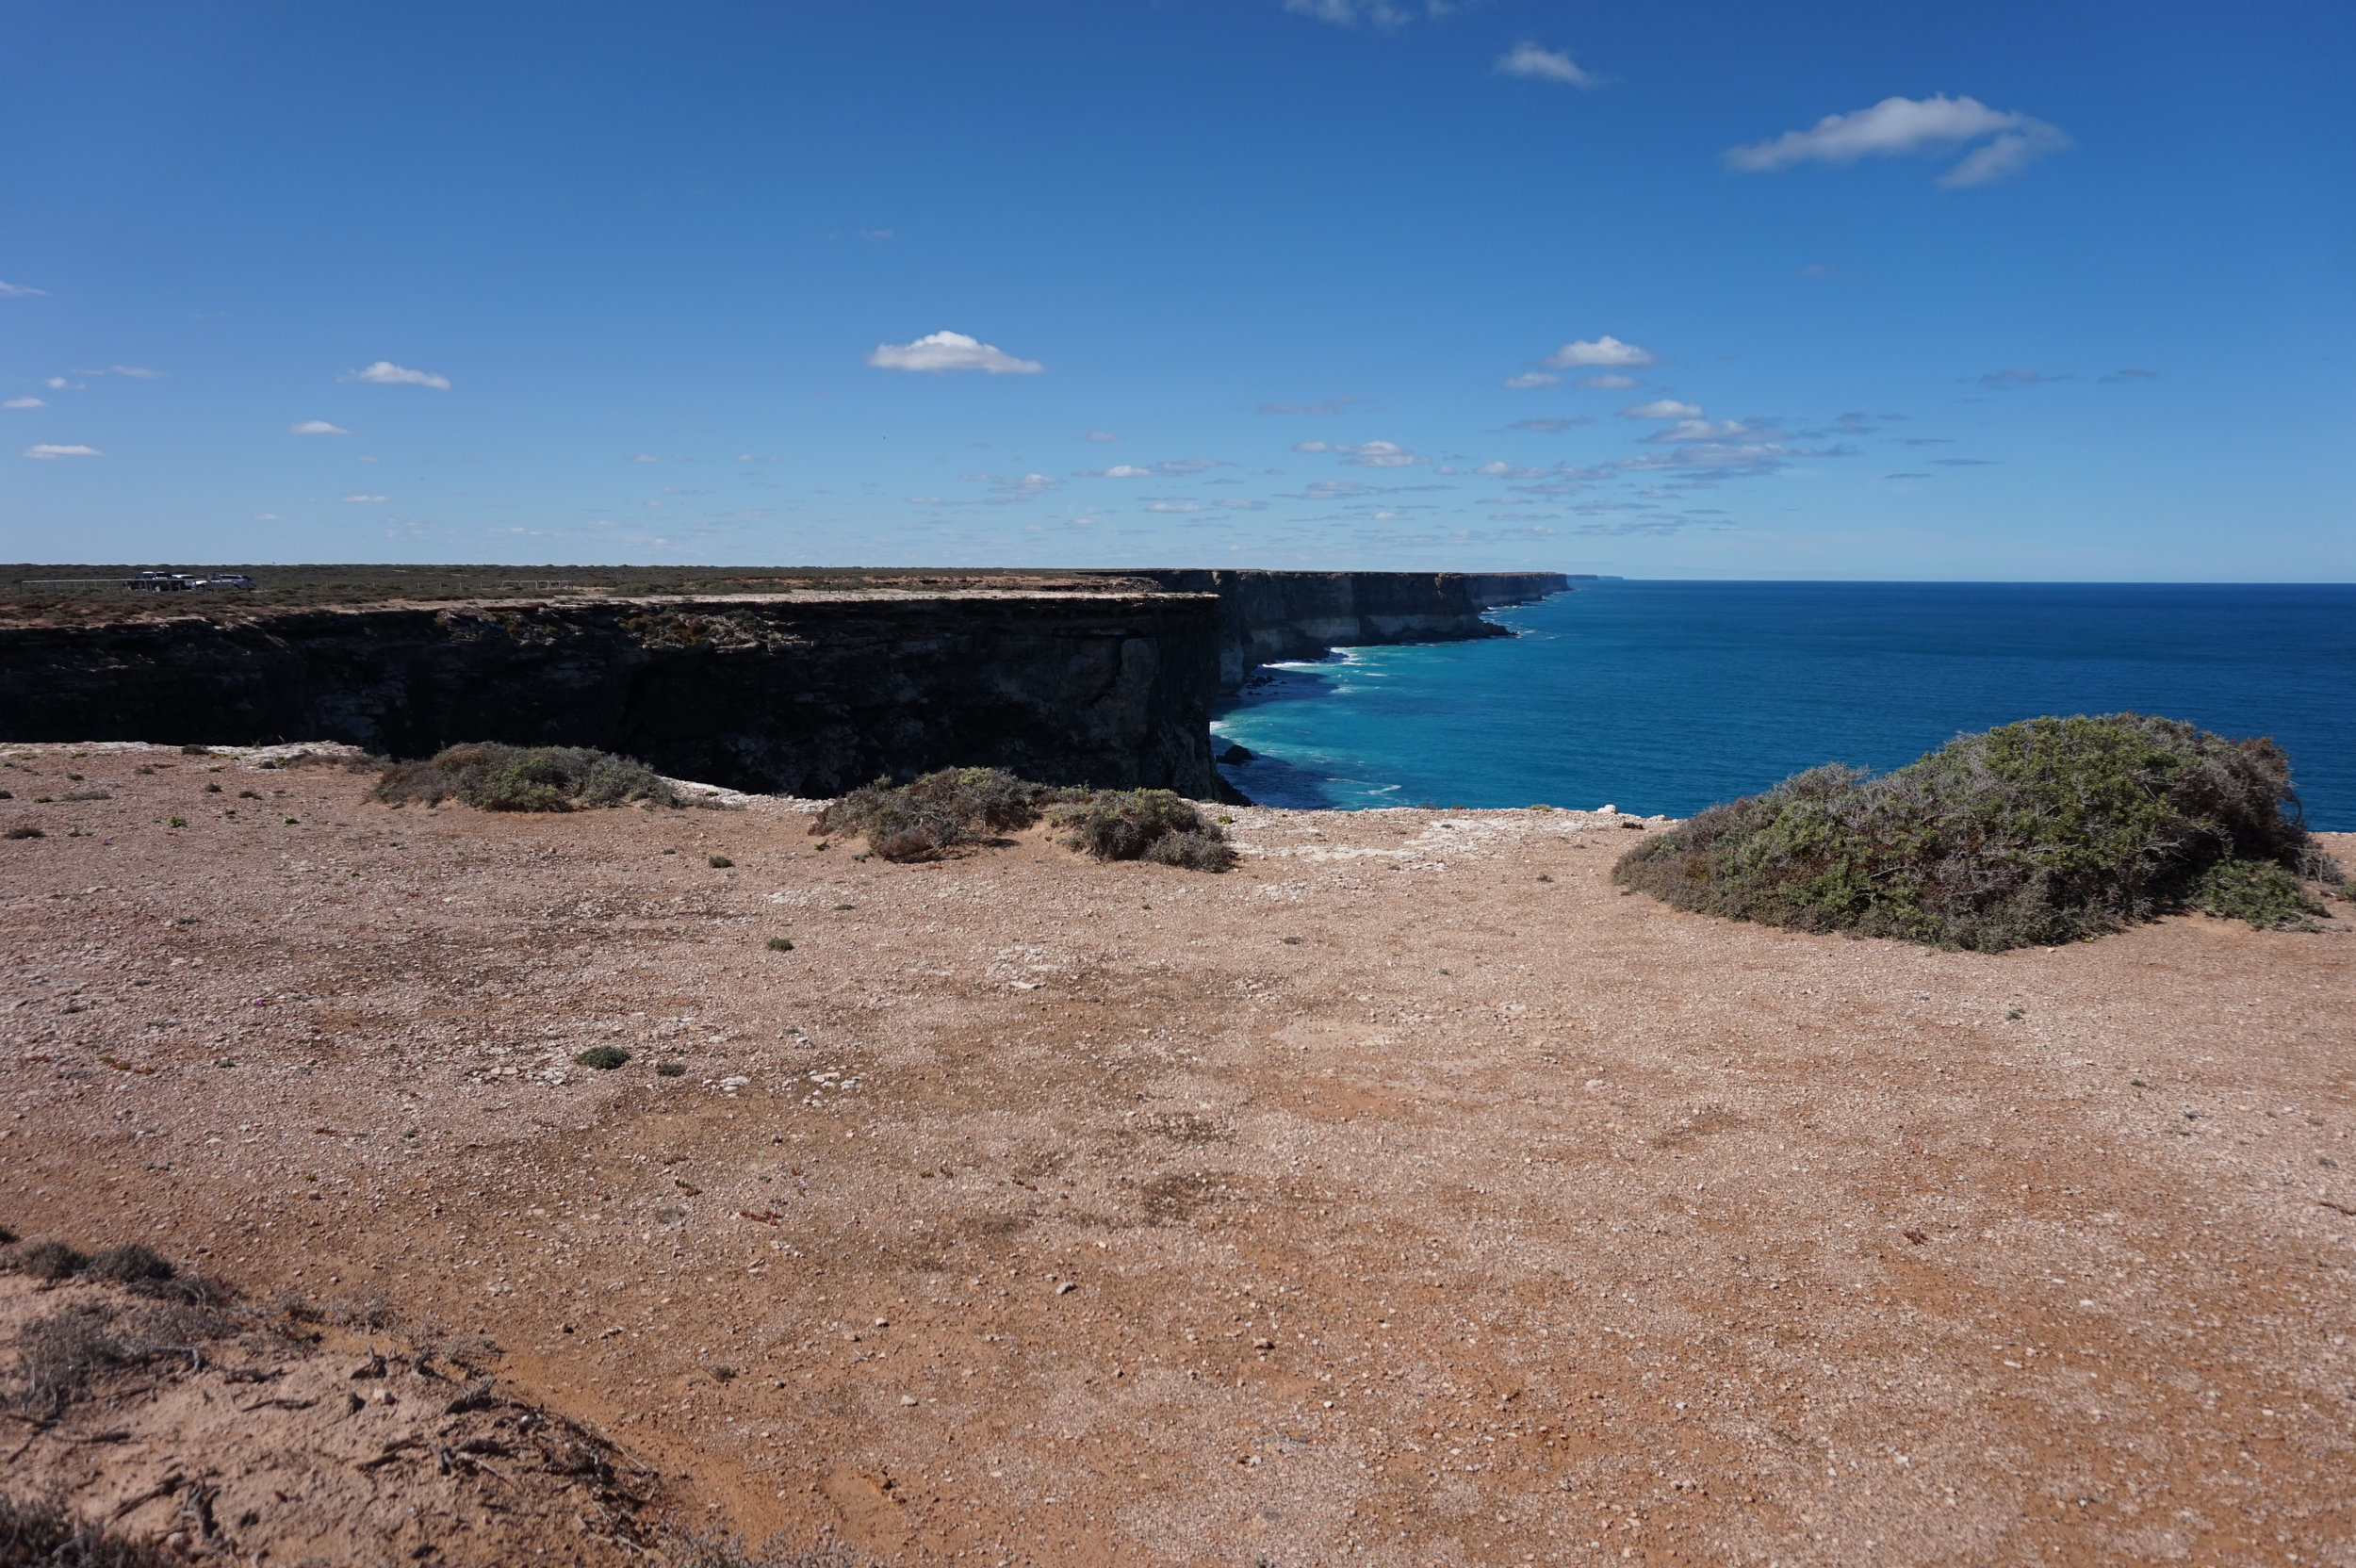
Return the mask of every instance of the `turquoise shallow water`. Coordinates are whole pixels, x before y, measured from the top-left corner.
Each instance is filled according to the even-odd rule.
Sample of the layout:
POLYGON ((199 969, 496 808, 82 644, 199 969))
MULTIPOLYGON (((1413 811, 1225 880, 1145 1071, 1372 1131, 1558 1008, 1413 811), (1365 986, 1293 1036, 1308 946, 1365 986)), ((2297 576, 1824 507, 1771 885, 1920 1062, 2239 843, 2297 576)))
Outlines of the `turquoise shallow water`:
POLYGON ((2233 735, 2269 734, 2287 748, 2314 826, 2356 831, 2356 586, 1603 582, 1493 616, 1521 635, 1484 642, 1349 649, 1323 662, 1275 667, 1273 680, 1226 706, 1213 730, 1262 756, 1223 772, 1264 805, 1352 808, 1401 805, 1597 807, 1683 816, 1831 760, 1881 770, 1901 765, 1963 732, 2041 713, 2146 710, 2233 735))

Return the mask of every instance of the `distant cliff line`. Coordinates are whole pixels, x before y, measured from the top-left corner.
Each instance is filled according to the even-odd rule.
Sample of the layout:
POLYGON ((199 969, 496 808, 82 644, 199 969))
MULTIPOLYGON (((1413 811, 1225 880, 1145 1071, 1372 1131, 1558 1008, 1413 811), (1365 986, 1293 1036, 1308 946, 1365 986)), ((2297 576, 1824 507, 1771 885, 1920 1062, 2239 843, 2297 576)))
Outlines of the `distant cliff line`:
POLYGON ((1115 573, 1039 592, 975 588, 264 609, 209 596, 176 613, 70 625, 0 626, 0 741, 139 741, 211 743, 331 740, 411 758, 466 740, 587 745, 640 757, 667 774, 754 792, 830 796, 870 779, 952 765, 997 765, 1046 782, 1169 788, 1200 799, 1221 795, 1207 728, 1213 703, 1263 662, 1319 657, 1334 646, 1503 635, 1481 612, 1562 590, 1561 574, 1282 573, 1206 569, 1115 573))
POLYGON ((1325 572, 1179 568, 1123 571, 1124 578, 1145 580, 1173 592, 1216 593, 1220 600, 1219 686, 1232 694, 1260 664, 1320 658, 1337 646, 1465 640, 1512 634, 1483 616, 1486 610, 1537 600, 1570 588, 1566 574, 1548 572, 1492 573, 1325 572))

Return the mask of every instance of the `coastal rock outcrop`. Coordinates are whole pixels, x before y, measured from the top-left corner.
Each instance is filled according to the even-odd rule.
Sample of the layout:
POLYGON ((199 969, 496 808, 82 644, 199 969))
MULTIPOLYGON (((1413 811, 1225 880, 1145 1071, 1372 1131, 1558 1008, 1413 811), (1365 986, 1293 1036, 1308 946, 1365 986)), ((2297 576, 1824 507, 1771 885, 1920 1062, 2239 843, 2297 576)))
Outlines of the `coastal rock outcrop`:
POLYGON ((1207 732, 1219 660, 1219 602, 1206 595, 1132 593, 1008 594, 977 592, 371 607, 242 615, 234 612, 91 626, 0 627, 0 740, 134 740, 210 743, 330 739, 411 758, 466 740, 589 745, 638 757, 667 774, 754 792, 831 795, 874 778, 951 765, 996 765, 1044 782, 1168 788, 1199 799, 1219 793, 1207 732))
POLYGON ((1219 685, 1232 692, 1261 663, 1317 658, 1339 646, 1472 639, 1511 634, 1481 616, 1484 610, 1538 599, 1569 588, 1563 573, 1498 573, 1315 572, 1200 568, 1130 570, 1122 575, 1151 580, 1168 591, 1218 594, 1220 603, 1219 685))

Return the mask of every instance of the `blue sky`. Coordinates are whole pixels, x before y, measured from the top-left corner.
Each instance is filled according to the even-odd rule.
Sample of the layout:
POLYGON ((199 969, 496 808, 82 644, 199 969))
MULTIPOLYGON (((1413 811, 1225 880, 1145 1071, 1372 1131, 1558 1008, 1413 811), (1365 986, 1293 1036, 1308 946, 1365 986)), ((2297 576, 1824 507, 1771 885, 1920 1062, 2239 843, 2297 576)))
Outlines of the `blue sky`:
POLYGON ((1655 577, 2344 580, 2356 575, 2348 466, 2354 8, 2340 4, 1575 5, 1545 0, 1123 0, 999 5, 956 0, 387 5, 9 0, 0 98, 11 156, 0 178, 0 557, 79 561, 481 561, 1549 568, 1655 577))

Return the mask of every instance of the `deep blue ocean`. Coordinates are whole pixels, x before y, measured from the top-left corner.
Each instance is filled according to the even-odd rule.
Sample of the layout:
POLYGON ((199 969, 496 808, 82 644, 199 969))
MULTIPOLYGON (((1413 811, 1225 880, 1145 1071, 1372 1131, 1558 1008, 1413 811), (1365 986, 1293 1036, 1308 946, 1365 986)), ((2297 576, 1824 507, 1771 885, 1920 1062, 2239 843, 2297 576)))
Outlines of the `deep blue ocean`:
POLYGON ((1887 771, 1960 734, 2035 715, 2135 710, 2179 718, 2231 736, 2268 735, 2287 748, 2312 826, 2356 831, 2356 586, 1800 583, 1624 580, 1579 583, 1574 592, 1492 616, 1519 635, 1481 642, 1346 649, 1323 662, 1273 666, 1273 679, 1233 701, 1214 720, 1217 749, 1237 741, 1260 758, 1222 771, 1261 804, 1297 808, 1595 806, 1683 817, 1828 760, 1887 771))

